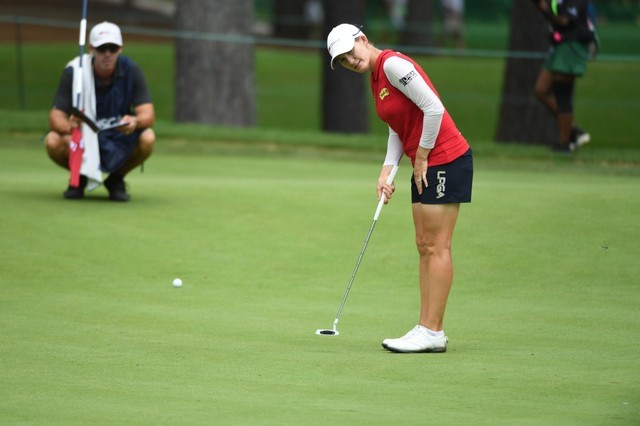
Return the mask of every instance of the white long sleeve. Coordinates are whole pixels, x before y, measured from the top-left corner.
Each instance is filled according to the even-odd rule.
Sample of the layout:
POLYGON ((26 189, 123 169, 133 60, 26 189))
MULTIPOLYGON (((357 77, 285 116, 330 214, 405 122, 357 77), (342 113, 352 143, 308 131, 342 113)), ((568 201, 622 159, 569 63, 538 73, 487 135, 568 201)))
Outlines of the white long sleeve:
POLYGON ((440 129, 441 122, 445 111, 443 104, 437 96, 418 72, 410 61, 394 56, 387 59, 384 63, 383 69, 390 83, 401 92, 422 110, 424 115, 422 132, 419 143, 421 147, 428 149, 433 148, 440 129))
POLYGON ((386 156, 383 164, 384 166, 389 165, 395 165, 397 166, 404 153, 403 146, 398 134, 389 127, 389 137, 388 139, 386 156))

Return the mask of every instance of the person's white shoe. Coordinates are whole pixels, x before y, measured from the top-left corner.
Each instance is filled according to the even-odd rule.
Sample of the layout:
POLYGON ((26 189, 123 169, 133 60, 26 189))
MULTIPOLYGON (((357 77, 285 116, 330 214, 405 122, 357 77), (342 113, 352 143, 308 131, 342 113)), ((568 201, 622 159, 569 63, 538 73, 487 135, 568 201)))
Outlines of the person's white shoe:
POLYGON ((405 335, 399 338, 393 339, 386 339, 382 342, 382 346, 386 349, 393 352, 406 353, 446 352, 446 347, 448 340, 444 333, 440 336, 433 336, 429 335, 427 329, 423 326, 417 325, 405 335))

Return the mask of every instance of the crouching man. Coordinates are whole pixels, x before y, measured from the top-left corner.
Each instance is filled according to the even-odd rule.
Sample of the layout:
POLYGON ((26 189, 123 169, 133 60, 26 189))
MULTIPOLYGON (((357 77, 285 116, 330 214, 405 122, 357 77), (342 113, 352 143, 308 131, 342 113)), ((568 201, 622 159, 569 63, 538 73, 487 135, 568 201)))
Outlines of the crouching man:
POLYGON ((81 120, 72 111, 76 91, 74 75, 83 74, 82 108, 85 114, 94 120, 98 128, 104 130, 83 132, 83 138, 87 143, 93 138, 97 143, 93 159, 83 158, 80 178, 77 186, 70 185, 62 195, 68 199, 82 199, 88 182, 92 182, 90 189, 102 182, 102 172, 109 174, 103 182, 109 193, 109 198, 114 201, 128 201, 130 197, 127 191, 124 178, 130 171, 142 164, 151 155, 156 137, 152 128, 155 118, 154 109, 144 76, 140 68, 128 57, 120 56, 123 45, 121 31, 117 25, 104 21, 92 28, 89 38, 89 54, 83 56, 82 67, 78 57, 71 61, 64 70, 57 89, 49 116, 49 131, 45 137, 45 144, 48 155, 56 164, 68 169, 73 129, 81 126, 81 120), (94 174, 88 173, 86 167, 92 160, 95 165, 94 174), (115 124, 123 124, 119 127, 112 128, 115 124))

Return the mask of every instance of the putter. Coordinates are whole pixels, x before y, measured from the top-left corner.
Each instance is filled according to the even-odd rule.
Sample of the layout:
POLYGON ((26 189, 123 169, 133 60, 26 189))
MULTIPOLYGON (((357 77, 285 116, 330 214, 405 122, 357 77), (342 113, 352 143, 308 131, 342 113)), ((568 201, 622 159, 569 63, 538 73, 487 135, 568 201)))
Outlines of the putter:
POLYGON ((85 46, 86 37, 87 13, 87 4, 88 0, 83 0, 82 7, 82 12, 80 24, 79 43, 79 77, 76 81, 75 94, 75 102, 74 107, 78 109, 83 109, 82 99, 83 81, 82 82, 83 70, 83 58, 85 46))
MULTIPOLYGON (((333 329, 318 329, 315 333, 322 336, 335 336, 339 335, 339 331, 337 329, 337 325, 347 298, 354 280, 368 243, 385 201, 385 197, 383 192, 378 204, 373 218, 373 222, 368 232, 359 256, 344 295, 333 324, 333 329)), ((392 184, 398 171, 398 166, 394 166, 386 182, 388 184, 392 184)))
MULTIPOLYGON (((81 128, 74 128, 71 135, 69 150, 68 166, 70 174, 69 186, 77 188, 80 184, 80 174, 84 149, 84 145, 81 128)), ((86 30, 87 4, 88 0, 83 0, 82 5, 82 12, 80 24, 79 41, 79 76, 75 78, 74 97, 72 100, 73 106, 79 111, 83 109, 83 60, 86 37, 86 30)))

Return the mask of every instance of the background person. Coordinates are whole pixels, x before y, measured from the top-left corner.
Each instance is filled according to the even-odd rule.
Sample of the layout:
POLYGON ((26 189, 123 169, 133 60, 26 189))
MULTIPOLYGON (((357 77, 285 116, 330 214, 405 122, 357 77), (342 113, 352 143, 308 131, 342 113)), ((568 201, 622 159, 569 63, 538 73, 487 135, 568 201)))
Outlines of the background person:
MULTIPOLYGON (((90 33, 90 63, 84 65, 93 68, 96 122, 101 127, 120 122, 129 124, 125 126, 99 132, 98 137, 101 170, 110 173, 104 183, 109 192, 110 200, 128 202, 129 198, 123 177, 136 167, 140 165, 151 155, 156 136, 151 128, 155 119, 154 109, 144 76, 140 68, 129 57, 121 56, 123 43, 119 27, 113 23, 103 22, 93 27, 90 33)), ((80 125, 80 121, 71 115, 74 68, 68 65, 64 70, 57 89, 49 116, 49 131, 45 138, 46 149, 49 156, 56 164, 68 169, 69 147, 72 130, 80 125)), ((69 186, 63 195, 69 199, 83 198, 87 180, 87 176, 80 176, 80 187, 69 186)), ((83 96, 91 95, 84 92, 83 96)))
POLYGON ((341 24, 332 29, 327 39, 332 69, 337 62, 349 70, 362 74, 369 73, 377 113, 389 126, 386 157, 377 183, 377 195, 390 199, 396 187, 385 183, 393 166, 398 164, 403 154, 409 155, 414 167, 412 181, 412 209, 419 263, 421 306, 418 324, 401 338, 383 340, 383 347, 393 352, 446 352, 447 338, 443 330, 444 315, 453 277, 451 242, 461 203, 471 201, 473 169, 471 149, 442 104, 434 87, 423 69, 410 58, 400 53, 376 48, 359 28, 350 24, 341 24))
POLYGON ((441 0, 443 15, 443 34, 444 44, 446 44, 449 40, 453 42, 455 48, 464 48, 464 0, 441 0))
POLYGON ((595 37, 594 28, 588 17, 588 0, 533 0, 546 19, 550 22, 551 30, 551 52, 544 64, 537 79, 534 91, 536 96, 547 109, 556 117, 558 130, 557 142, 552 145, 553 150, 561 152, 570 152, 590 141, 590 135, 575 125, 573 112, 575 79, 584 75, 586 71, 586 64, 589 57, 589 44, 593 42, 595 37))

